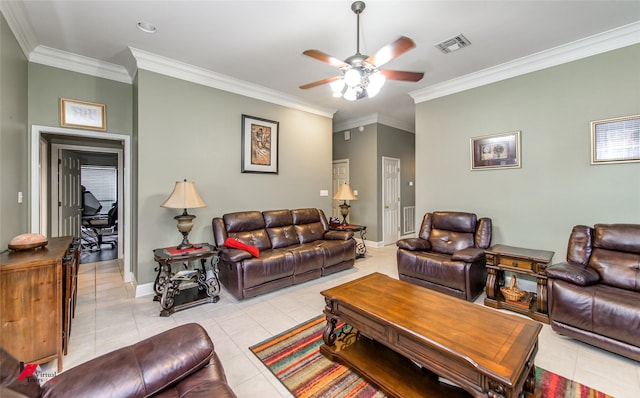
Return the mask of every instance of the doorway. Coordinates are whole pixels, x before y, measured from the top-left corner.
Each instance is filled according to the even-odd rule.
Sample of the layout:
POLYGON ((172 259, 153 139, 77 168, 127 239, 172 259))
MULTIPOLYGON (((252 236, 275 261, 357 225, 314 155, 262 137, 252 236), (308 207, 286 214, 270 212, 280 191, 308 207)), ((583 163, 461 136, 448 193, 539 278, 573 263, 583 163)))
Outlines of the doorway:
MULTIPOLYGON (((117 244, 122 238, 118 225, 118 202, 122 202, 123 181, 122 148, 100 146, 88 146, 91 142, 83 142, 77 145, 65 139, 65 144, 51 143, 50 178, 51 195, 49 217, 44 217, 52 221, 48 236, 79 236, 81 240, 80 264, 123 258, 122 245, 117 244)), ((48 136, 52 142, 59 142, 58 138, 48 136)))
POLYGON ((382 156, 382 217, 383 245, 387 245, 395 243, 399 239, 400 233, 400 205, 401 201, 400 188, 400 159, 382 156))
MULTIPOLYGON (((131 211, 130 207, 131 199, 131 144, 129 136, 101 132, 34 125, 31 132, 30 174, 31 178, 30 184, 31 196, 29 218, 31 232, 46 234, 49 229, 54 237, 59 225, 48 225, 48 220, 53 221, 51 207, 46 205, 53 201, 52 191, 55 184, 47 184, 47 172, 54 168, 49 165, 50 156, 48 150, 51 145, 48 137, 55 136, 70 140, 78 141, 78 145, 74 145, 72 149, 85 148, 93 148, 101 142, 109 143, 114 147, 120 147, 121 154, 118 167, 121 171, 120 186, 118 193, 118 200, 121 211, 118 212, 118 242, 119 240, 118 257, 123 259, 124 282, 131 282, 133 278, 131 270, 131 211)), ((110 150, 108 148, 98 147, 98 151, 110 150)))
MULTIPOLYGON (((349 159, 342 159, 340 160, 334 160, 332 163, 332 193, 331 197, 333 198, 337 193, 339 188, 341 184, 349 183, 349 159)), ((341 215, 339 205, 341 204, 339 200, 332 200, 332 213, 331 217, 340 219, 341 215)))

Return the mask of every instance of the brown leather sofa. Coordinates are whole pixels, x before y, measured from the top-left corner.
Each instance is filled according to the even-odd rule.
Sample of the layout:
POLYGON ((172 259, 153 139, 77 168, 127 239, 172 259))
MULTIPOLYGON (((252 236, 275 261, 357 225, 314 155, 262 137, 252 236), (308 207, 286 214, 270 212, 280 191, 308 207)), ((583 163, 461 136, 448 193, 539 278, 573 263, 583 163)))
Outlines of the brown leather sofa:
POLYGON ((570 235, 567 252, 567 261, 547 268, 549 314, 551 327, 556 332, 621 355, 640 361, 640 224, 596 224, 593 228, 582 225, 575 226, 570 235))
POLYGON ((214 349, 213 343, 205 330, 198 324, 190 323, 166 331, 129 346, 108 353, 59 374, 40 386, 36 376, 19 379, 21 373, 20 362, 0 346, 0 397, 64 397, 182 397, 186 398, 205 397, 237 397, 227 383, 223 367, 214 349))
POLYGON ((417 238, 402 239, 397 242, 397 262, 399 279, 435 290, 452 296, 472 301, 484 290, 486 279, 486 258, 484 250, 490 246, 492 233, 492 223, 490 218, 478 218, 474 213, 437 211, 425 214, 417 238))
POLYGON ((236 212, 213 218, 212 226, 215 243, 221 250, 219 268, 220 281, 234 296, 241 300, 353 267, 356 255, 355 248, 356 244, 352 232, 329 230, 329 226, 323 211, 314 208, 307 209, 236 212), (224 242, 229 236, 245 244, 257 247, 259 251, 259 257, 255 257, 245 250, 224 247, 224 242))

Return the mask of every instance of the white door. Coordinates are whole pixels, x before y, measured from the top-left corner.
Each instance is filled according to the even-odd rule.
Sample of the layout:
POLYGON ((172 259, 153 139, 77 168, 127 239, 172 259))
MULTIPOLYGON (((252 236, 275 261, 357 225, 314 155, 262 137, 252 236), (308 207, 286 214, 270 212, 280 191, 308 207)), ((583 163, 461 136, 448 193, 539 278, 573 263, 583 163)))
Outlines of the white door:
POLYGON ((399 238, 400 232, 400 159, 386 157, 382 157, 382 195, 383 199, 382 203, 383 207, 382 211, 383 219, 383 244, 387 245, 395 243, 399 238))
POLYGON ((80 169, 80 160, 78 156, 71 151, 65 150, 59 150, 58 163, 58 236, 80 236, 81 214, 82 210, 81 197, 80 178, 81 174, 80 169))
MULTIPOLYGON (((331 197, 335 196, 338 191, 340 185, 344 184, 349 182, 349 160, 347 159, 333 161, 332 174, 332 193, 331 197)), ((332 200, 332 217, 336 217, 341 220, 340 210, 339 205, 342 204, 342 201, 332 200)))

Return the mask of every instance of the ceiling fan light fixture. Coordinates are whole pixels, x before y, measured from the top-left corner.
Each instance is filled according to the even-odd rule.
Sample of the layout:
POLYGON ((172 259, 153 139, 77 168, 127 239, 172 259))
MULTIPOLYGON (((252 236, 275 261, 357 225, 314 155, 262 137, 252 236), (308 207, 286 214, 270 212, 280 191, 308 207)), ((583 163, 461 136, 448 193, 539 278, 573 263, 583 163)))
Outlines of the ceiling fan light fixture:
POLYGON ((369 98, 371 98, 378 94, 383 86, 386 80, 385 76, 378 71, 376 71, 370 75, 368 79, 369 83, 367 86, 367 93, 369 98))
POLYGON ((344 73, 344 79, 345 83, 349 86, 356 86, 360 84, 361 83, 362 75, 360 68, 351 68, 344 73))
POLYGON ((330 86, 332 90, 334 98, 335 97, 340 97, 342 96, 345 89, 345 83, 343 79, 341 78, 330 83, 330 86))
POLYGON ((349 101, 354 101, 359 98, 359 94, 356 87, 347 87, 347 88, 343 96, 344 98, 345 99, 349 101))

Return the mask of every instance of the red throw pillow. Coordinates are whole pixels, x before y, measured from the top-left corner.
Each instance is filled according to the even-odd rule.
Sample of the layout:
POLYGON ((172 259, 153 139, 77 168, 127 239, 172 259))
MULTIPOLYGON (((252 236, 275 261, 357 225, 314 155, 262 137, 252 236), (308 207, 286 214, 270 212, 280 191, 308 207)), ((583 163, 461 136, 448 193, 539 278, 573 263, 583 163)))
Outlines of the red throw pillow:
POLYGON ((236 239, 228 237, 224 242, 224 246, 231 248, 240 249, 247 251, 252 255, 258 259, 260 255, 259 250, 257 247, 246 244, 236 239))

